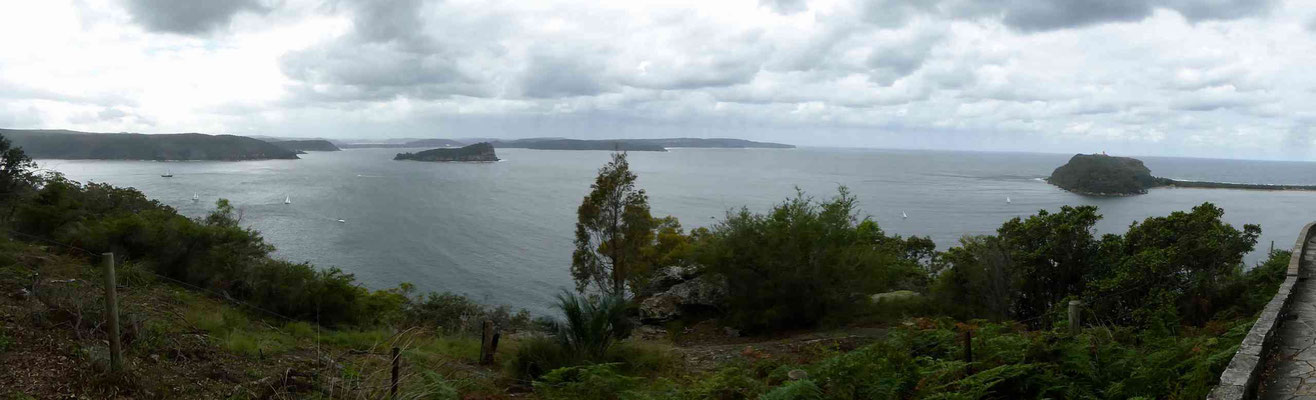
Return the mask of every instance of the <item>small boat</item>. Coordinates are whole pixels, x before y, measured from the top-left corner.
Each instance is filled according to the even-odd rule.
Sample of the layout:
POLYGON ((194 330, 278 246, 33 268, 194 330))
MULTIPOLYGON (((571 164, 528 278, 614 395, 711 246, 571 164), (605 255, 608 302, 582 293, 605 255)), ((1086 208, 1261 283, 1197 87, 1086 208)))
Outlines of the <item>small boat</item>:
POLYGON ((902 212, 902 219, 907 219, 908 217, 906 213, 902 212))
POLYGON ((341 223, 345 223, 346 221, 343 219, 338 219, 337 222, 341 223))
POLYGON ((199 201, 199 195, 196 193, 195 192, 191 199, 194 203, 195 202, 199 201))
POLYGON ((291 204, 290 196, 286 197, 285 196, 284 204, 291 204))
POLYGON ((168 178, 170 178, 174 176, 171 172, 167 171, 166 173, 162 174, 161 173, 161 177, 168 178))
POLYGON ((1007 204, 1011 204, 1012 202, 1010 198, 1010 197, 1007 196, 1006 201, 1007 204))

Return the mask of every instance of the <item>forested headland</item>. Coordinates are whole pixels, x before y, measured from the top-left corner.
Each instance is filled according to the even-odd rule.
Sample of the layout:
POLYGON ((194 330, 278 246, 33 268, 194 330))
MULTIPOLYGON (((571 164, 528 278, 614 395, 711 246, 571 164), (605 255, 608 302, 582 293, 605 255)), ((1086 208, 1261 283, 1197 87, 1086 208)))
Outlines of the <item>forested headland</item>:
POLYGON ((94 159, 117 160, 206 160, 229 161, 278 159, 297 159, 296 151, 253 138, 230 135, 210 135, 195 133, 163 134, 92 133, 62 130, 22 130, 0 129, 0 134, 25 151, 28 156, 40 159, 94 159))

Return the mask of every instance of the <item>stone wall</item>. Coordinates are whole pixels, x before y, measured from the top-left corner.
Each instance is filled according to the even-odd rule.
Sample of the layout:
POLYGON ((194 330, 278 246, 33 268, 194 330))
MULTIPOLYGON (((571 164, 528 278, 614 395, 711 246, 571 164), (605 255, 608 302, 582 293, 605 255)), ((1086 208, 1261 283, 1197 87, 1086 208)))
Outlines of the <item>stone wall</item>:
POLYGON ((1263 310, 1258 319, 1244 338, 1237 352, 1221 376, 1219 385, 1208 396, 1208 400, 1237 400, 1253 398, 1267 358, 1275 348, 1279 338, 1276 334, 1280 323, 1290 308, 1293 289, 1300 278, 1302 270, 1301 260, 1307 249, 1307 243, 1312 234, 1313 222, 1303 227, 1293 248, 1286 278, 1276 294, 1263 310))

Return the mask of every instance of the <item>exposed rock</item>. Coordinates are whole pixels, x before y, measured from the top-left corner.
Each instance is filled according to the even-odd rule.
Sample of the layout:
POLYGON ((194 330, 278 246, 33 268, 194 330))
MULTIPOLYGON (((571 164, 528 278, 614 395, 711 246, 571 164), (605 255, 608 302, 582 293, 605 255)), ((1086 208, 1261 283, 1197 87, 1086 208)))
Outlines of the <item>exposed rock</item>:
POLYGON ((872 295, 871 298, 872 302, 879 303, 883 301, 902 300, 916 298, 920 296, 917 292, 906 290, 895 291, 882 293, 872 295))
POLYGON ((661 293, 666 291, 678 284, 688 281, 696 276, 696 268, 676 266, 671 266, 656 271, 651 279, 647 292, 653 294, 661 293))
POLYGON ((652 296, 642 302, 639 309, 641 318, 645 323, 656 323, 674 320, 685 315, 690 312, 702 310, 714 310, 718 309, 727 292, 727 284, 724 278, 707 275, 702 275, 695 278, 672 286, 665 291, 652 296))

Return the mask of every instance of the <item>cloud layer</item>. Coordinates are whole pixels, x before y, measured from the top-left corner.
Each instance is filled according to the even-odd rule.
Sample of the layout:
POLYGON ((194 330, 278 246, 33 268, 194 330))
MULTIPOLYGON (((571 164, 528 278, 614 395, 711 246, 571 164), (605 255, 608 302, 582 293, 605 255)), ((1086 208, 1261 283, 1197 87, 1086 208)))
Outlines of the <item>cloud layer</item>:
POLYGON ((756 0, 605 3, 557 0, 537 2, 454 0, 217 0, 200 4, 153 0, 54 0, 23 5, 31 9, 0 16, 0 34, 33 38, 0 55, 0 125, 119 131, 196 131, 316 137, 570 136, 574 137, 731 136, 808 145, 1054 151, 1111 151, 1146 154, 1309 159, 1316 156, 1311 131, 1316 81, 1307 71, 1316 59, 1316 10, 1310 2, 1269 0, 756 0))

